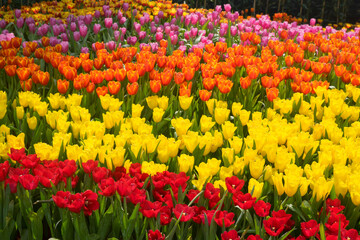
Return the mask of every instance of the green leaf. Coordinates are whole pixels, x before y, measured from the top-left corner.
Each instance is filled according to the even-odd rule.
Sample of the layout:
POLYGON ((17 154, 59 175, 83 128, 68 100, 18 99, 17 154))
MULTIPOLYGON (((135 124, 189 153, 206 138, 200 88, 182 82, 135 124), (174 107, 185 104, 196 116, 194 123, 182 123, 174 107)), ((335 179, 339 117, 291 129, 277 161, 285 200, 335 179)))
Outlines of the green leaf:
POLYGON ((100 226, 98 232, 98 236, 99 234, 100 239, 106 239, 110 231, 112 223, 113 210, 113 206, 111 204, 108 209, 105 213, 103 217, 101 218, 99 226, 100 226))
POLYGON ((125 233, 124 239, 131 239, 132 234, 134 230, 135 223, 137 219, 140 206, 140 204, 137 204, 134 209, 131 216, 130 217, 128 221, 128 225, 126 230, 125 233))
POLYGON ((279 240, 283 240, 289 236, 296 228, 293 228, 293 229, 289 231, 284 234, 283 234, 279 240))

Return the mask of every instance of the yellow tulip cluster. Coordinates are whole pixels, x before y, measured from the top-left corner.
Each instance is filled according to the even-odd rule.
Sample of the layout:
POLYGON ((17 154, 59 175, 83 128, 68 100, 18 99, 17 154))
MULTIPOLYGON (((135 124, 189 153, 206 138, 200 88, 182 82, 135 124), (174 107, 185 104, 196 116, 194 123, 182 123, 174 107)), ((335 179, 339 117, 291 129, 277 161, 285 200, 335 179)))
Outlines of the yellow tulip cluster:
MULTIPOLYGON (((318 201, 327 197, 334 187, 336 195, 345 195, 348 191, 355 205, 360 205, 360 189, 358 185, 360 170, 360 127, 359 118, 360 108, 355 104, 360 95, 360 89, 348 85, 346 91, 336 90, 329 90, 319 87, 314 96, 305 96, 297 92, 291 99, 275 99, 272 107, 268 108, 266 113, 246 111, 240 103, 232 103, 229 110, 228 102, 211 99, 206 102, 205 114, 196 119, 184 118, 186 111, 194 103, 192 98, 180 97, 178 101, 182 112, 172 119, 163 119, 164 114, 169 115, 169 98, 154 96, 146 98, 146 104, 131 104, 127 113, 123 112, 123 102, 109 95, 100 97, 100 104, 102 108, 102 119, 94 118, 86 107, 82 107, 82 95, 73 94, 65 97, 58 94, 50 95, 46 101, 42 101, 38 94, 27 92, 20 92, 13 107, 19 121, 26 116, 29 128, 36 130, 36 123, 43 121, 47 128, 52 130, 52 140, 48 143, 42 142, 34 144, 35 151, 41 160, 58 158, 61 153, 65 153, 67 158, 82 162, 92 159, 97 159, 110 169, 120 166, 130 167, 131 159, 142 162, 143 172, 151 175, 167 170, 171 161, 176 161, 178 171, 183 171, 193 176, 192 182, 199 190, 208 182, 213 182, 216 187, 225 187, 225 179, 234 175, 249 178, 248 191, 257 197, 261 197, 265 181, 271 184, 280 196, 284 194, 291 197, 299 191, 302 196, 310 194, 318 201), (156 133, 156 126, 168 122, 170 134, 166 136, 156 133), (147 119, 143 117, 146 105, 152 113, 152 118, 147 119), (36 122, 31 122, 34 117, 36 122)), ((9 127, 2 125, 0 129, 0 156, 6 158, 10 148, 24 148, 24 132, 16 136, 11 135, 9 127)), ((6 105, 6 93, 1 92, 0 97, 6 105)), ((171 107, 178 106, 173 102, 171 107)))

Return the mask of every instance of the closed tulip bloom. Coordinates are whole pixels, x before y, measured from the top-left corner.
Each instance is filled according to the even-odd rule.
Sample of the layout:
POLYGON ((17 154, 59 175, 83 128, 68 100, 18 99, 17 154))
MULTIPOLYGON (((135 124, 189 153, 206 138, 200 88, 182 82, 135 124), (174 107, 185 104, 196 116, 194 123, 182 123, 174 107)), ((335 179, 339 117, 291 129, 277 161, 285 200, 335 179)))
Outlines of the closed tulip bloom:
POLYGON ((141 115, 141 113, 144 107, 139 104, 132 104, 132 118, 140 117, 141 115))
POLYGON ((200 119, 200 123, 201 131, 204 133, 209 131, 215 124, 215 122, 212 122, 212 117, 207 117, 206 115, 202 115, 202 117, 200 119))
POLYGON ((36 128, 37 124, 37 119, 34 115, 33 117, 27 118, 27 123, 29 127, 29 129, 34 130, 36 128))
POLYGON ((190 156, 185 154, 181 154, 178 158, 179 170, 180 172, 184 172, 187 173, 190 169, 190 172, 193 168, 194 164, 194 156, 190 156))
POLYGON ((257 200, 258 199, 262 196, 261 195, 263 188, 264 183, 262 181, 261 183, 256 180, 257 179, 251 178, 249 181, 248 189, 248 193, 250 193, 254 198, 255 196, 257 200))
POLYGON ((226 108, 222 108, 216 107, 215 110, 215 121, 220 125, 224 123, 228 118, 230 113, 230 110, 226 108))
POLYGON ((234 124, 228 121, 224 121, 226 122, 222 125, 222 132, 225 139, 226 140, 231 139, 234 135, 235 130, 236 132, 237 127, 234 126, 234 124))
POLYGON ((161 121, 165 111, 163 109, 156 107, 153 110, 153 118, 154 122, 156 122, 157 123, 161 121))
POLYGON ((20 106, 16 107, 16 115, 19 120, 23 119, 24 115, 24 107, 23 106, 20 106))
POLYGON ((190 106, 192 102, 193 98, 194 97, 180 96, 179 95, 179 100, 180 106, 183 110, 187 110, 190 106))

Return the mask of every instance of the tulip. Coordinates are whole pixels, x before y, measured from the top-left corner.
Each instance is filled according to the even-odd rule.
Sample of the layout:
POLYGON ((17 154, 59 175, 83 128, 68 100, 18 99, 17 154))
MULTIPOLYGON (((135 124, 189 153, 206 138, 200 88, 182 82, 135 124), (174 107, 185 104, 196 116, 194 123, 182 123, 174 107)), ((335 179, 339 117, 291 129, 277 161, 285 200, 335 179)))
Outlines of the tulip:
POLYGON ((113 23, 113 19, 111 18, 105 18, 104 23, 105 23, 105 27, 107 28, 111 28, 113 23))
POLYGON ((153 118, 154 122, 156 122, 157 123, 161 121, 165 111, 163 109, 156 107, 153 110, 153 118))
POLYGON ((37 123, 37 119, 34 115, 33 117, 29 118, 31 117, 27 117, 27 123, 30 130, 32 130, 36 129, 37 123))
POLYGON ((17 28, 22 28, 24 24, 25 21, 24 20, 21 16, 20 19, 19 17, 16 21, 16 24, 17 28))
POLYGON ((85 37, 87 34, 87 30, 88 30, 86 25, 81 25, 79 29, 81 37, 85 37))
POLYGON ((190 106, 193 99, 193 97, 181 96, 179 96, 179 100, 180 106, 184 111, 188 109, 190 106))

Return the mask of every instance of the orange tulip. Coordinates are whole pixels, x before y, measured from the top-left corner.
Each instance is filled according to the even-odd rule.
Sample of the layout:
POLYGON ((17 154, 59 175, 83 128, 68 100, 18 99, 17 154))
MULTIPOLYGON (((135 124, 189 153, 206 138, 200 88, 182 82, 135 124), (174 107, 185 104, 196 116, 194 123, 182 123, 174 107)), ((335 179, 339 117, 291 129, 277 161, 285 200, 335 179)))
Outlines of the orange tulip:
POLYGON ((346 83, 346 84, 351 82, 351 76, 352 76, 351 72, 346 70, 342 76, 341 78, 344 83, 346 83))
POLYGON ((305 95, 311 92, 311 87, 310 82, 301 82, 300 85, 300 89, 301 93, 305 94, 305 95))
POLYGON ((227 44, 223 42, 216 42, 216 43, 215 47, 217 52, 224 53, 227 51, 227 44))
POLYGON ((226 63, 222 63, 221 66, 222 72, 225 76, 230 77, 232 77, 235 73, 235 68, 230 65, 231 64, 226 63))
POLYGON ((133 82, 131 85, 129 82, 126 88, 129 95, 135 95, 137 93, 139 86, 137 82, 133 82))
POLYGON ((75 80, 74 79, 77 75, 77 70, 74 68, 69 66, 65 66, 63 69, 63 73, 66 79, 71 81, 75 80))
POLYGON ((77 71, 78 70, 82 64, 82 60, 79 58, 75 58, 71 61, 70 62, 70 66, 74 67, 77 71))
POLYGON ((180 84, 179 95, 182 96, 186 96, 190 97, 191 95, 192 82, 184 82, 181 86, 180 84))
POLYGON ((216 80, 213 78, 204 78, 203 81, 203 85, 205 89, 210 91, 214 88, 216 84, 216 80))
POLYGON ((93 66, 93 60, 89 59, 83 59, 81 63, 81 65, 84 71, 88 73, 89 72, 92 70, 93 66))
POLYGON ((50 39, 47 37, 43 36, 41 39, 41 42, 44 47, 50 46, 49 45, 50 43, 50 39))
POLYGON ((212 94, 212 91, 203 90, 199 90, 199 95, 201 100, 204 101, 208 101, 210 98, 212 94))
POLYGON ((336 76, 341 77, 344 73, 346 70, 345 66, 343 65, 336 65, 335 64, 334 69, 336 76))
POLYGON ((356 74, 353 74, 351 77, 351 84, 355 86, 359 86, 360 84, 360 76, 356 74))
POLYGON ((25 47, 24 49, 23 47, 23 55, 27 57, 29 57, 32 53, 31 49, 29 47, 25 47))
POLYGON ((98 84, 102 83, 104 79, 103 72, 98 70, 92 70, 90 73, 90 78, 91 82, 95 83, 93 84, 98 84))
POLYGON ((268 76, 263 76, 261 79, 261 83, 263 87, 267 88, 271 88, 272 86, 273 78, 268 76))
POLYGON ((38 70, 40 71, 34 72, 37 73, 37 77, 40 84, 44 86, 47 85, 50 79, 50 75, 49 72, 45 72, 38 70))
POLYGON ((24 81, 20 81, 21 88, 25 91, 31 91, 32 87, 32 80, 30 77, 29 79, 24 81))
POLYGON ((21 68, 16 69, 16 73, 20 81, 24 81, 28 79, 31 73, 29 69, 30 68, 25 67, 21 67, 21 68))
POLYGON ((246 69, 248 74, 249 78, 252 80, 256 79, 259 75, 259 71, 257 67, 253 66, 254 67, 250 67, 246 69))
POLYGON ((7 75, 11 77, 14 76, 15 76, 17 67, 16 65, 6 65, 4 68, 7 75))
POLYGON ((157 63, 158 67, 163 68, 164 68, 167 62, 167 56, 161 56, 157 58, 157 63))
POLYGON ((218 88, 221 93, 226 94, 230 92, 233 85, 233 82, 230 80, 219 80, 217 84, 218 88))
POLYGON ((303 81, 308 82, 313 78, 314 73, 309 71, 302 71, 301 74, 303 78, 303 81))
POLYGON ((66 93, 69 87, 69 81, 65 80, 63 80, 59 79, 58 81, 57 79, 57 88, 59 92, 59 93, 64 94, 66 93))
POLYGON ((175 69, 175 68, 177 65, 177 58, 174 56, 169 56, 167 61, 166 66, 168 68, 175 69))
MULTIPOLYGON (((110 68, 104 71, 103 72, 104 77, 106 81, 112 81, 114 78, 114 70, 110 68)), ((110 89, 109 90, 110 92, 110 89)))
POLYGON ((150 88, 152 92, 156 94, 157 93, 161 90, 161 81, 157 80, 150 80, 150 88))
POLYGON ((41 59, 43 58, 44 53, 44 49, 43 48, 39 48, 35 50, 34 54, 36 58, 41 59))
POLYGON ((297 83, 291 82, 290 84, 293 92, 300 92, 300 87, 297 83))
POLYGON ((118 81, 111 81, 109 82, 108 83, 108 87, 110 94, 115 95, 119 92, 121 87, 121 83, 118 81))
POLYGON ((127 71, 127 77, 130 83, 133 83, 138 81, 139 77, 139 75, 137 71, 135 70, 136 71, 129 70, 131 71, 127 71))
POLYGON ((2 49, 7 49, 12 48, 12 45, 10 41, 2 41, 0 42, 2 49))
POLYGON ((286 49, 285 48, 284 44, 280 44, 280 43, 276 45, 275 44, 274 51, 275 55, 279 57, 283 55, 284 54, 286 49))
POLYGON ((278 97, 279 91, 279 89, 275 88, 267 88, 266 91, 267 97, 270 102, 271 102, 278 97))
POLYGON ((104 63, 104 59, 102 58, 96 58, 93 60, 93 64, 95 68, 95 69, 99 70, 103 67, 104 63))
POLYGON ((249 88, 252 82, 252 80, 248 77, 250 76, 248 76, 244 78, 240 78, 240 84, 243 89, 245 89, 249 88))
POLYGON ((86 90, 88 93, 92 93, 93 92, 95 88, 95 84, 93 82, 89 82, 88 87, 87 85, 86 90))
POLYGON ((140 77, 144 76, 146 72, 146 69, 144 64, 140 63, 139 62, 136 66, 136 69, 140 77))
POLYGON ((19 67, 27 67, 29 63, 29 59, 26 57, 17 57, 16 60, 16 65, 19 67))
POLYGON ((4 68, 6 64, 5 57, 0 57, 0 69, 3 69, 4 68))
POLYGON ((285 57, 285 62, 288 67, 292 66, 294 63, 294 58, 291 56, 289 55, 285 57))
POLYGON ((194 76, 195 72, 195 68, 188 67, 184 67, 182 70, 182 71, 184 74, 185 80, 188 81, 192 80, 194 76))
POLYGON ((311 66, 312 70, 315 74, 319 74, 323 73, 324 65, 323 63, 317 62, 311 62, 311 66))
POLYGON ((173 71, 174 70, 167 68, 162 72, 160 74, 161 78, 161 82, 163 86, 165 86, 169 85, 173 77, 173 71))
POLYGON ((280 38, 284 40, 286 40, 288 37, 288 32, 286 30, 282 30, 280 33, 280 38))
POLYGON ((82 78, 78 76, 73 80, 73 85, 76 90, 80 90, 84 87, 83 86, 82 78))
POLYGON ((185 80, 184 74, 181 72, 174 72, 174 80, 176 84, 182 84, 185 80))
POLYGON ((98 96, 98 97, 106 95, 108 93, 108 89, 107 86, 101 86, 103 87, 98 87, 96 88, 96 92, 98 96))

